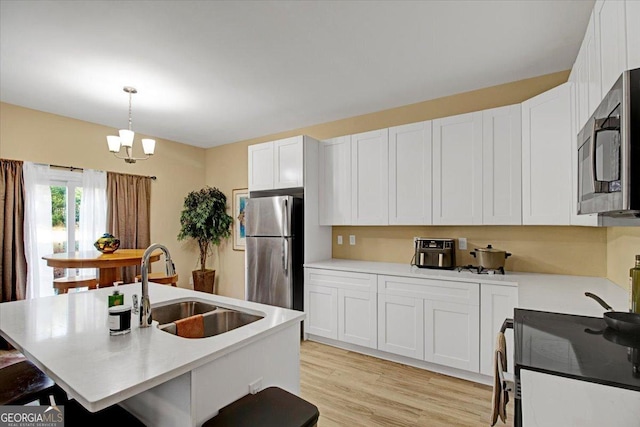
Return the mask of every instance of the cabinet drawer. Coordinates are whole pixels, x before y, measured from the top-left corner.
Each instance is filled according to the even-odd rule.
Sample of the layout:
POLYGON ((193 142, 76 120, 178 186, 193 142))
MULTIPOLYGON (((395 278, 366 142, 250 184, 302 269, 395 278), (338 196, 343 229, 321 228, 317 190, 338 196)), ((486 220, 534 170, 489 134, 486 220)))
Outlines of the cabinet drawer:
POLYGON ((432 300, 479 306, 479 283, 473 283, 440 280, 411 278, 395 276, 390 276, 378 275, 378 294, 394 295, 432 300))
POLYGON ((344 289, 358 290, 372 292, 376 291, 376 274, 361 273, 338 271, 310 268, 306 268, 305 284, 332 287, 344 289))

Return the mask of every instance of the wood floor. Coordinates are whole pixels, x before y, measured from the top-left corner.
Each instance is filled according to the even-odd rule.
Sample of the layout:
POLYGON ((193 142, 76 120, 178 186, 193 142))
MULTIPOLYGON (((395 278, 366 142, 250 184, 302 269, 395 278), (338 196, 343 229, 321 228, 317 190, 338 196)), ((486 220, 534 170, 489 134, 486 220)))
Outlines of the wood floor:
MULTIPOLYGON (((320 412, 318 427, 347 426, 489 426, 491 413, 491 391, 490 387, 408 366, 305 340, 301 345, 301 396, 317 406, 320 412)), ((513 405, 511 401, 508 407, 508 426, 513 426, 513 405)), ((505 426, 499 420, 497 426, 505 426)))

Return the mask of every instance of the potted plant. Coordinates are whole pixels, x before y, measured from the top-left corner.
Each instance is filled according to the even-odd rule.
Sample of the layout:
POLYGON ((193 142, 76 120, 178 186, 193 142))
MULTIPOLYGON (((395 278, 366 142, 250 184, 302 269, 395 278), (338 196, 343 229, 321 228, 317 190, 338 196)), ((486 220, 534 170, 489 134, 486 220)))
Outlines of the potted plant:
POLYGON ((214 246, 219 246, 222 240, 228 238, 231 234, 232 217, 226 213, 226 197, 219 189, 208 186, 198 191, 192 191, 186 196, 180 218, 181 229, 177 240, 192 238, 197 241, 200 254, 199 259, 200 269, 192 272, 195 290, 214 293, 215 270, 206 269, 206 261, 214 246))

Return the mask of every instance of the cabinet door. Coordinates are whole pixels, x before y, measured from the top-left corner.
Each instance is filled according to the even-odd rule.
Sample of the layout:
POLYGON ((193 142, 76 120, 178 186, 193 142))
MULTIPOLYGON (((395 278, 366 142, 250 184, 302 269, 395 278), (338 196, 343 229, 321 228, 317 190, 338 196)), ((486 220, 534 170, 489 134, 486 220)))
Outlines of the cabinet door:
POLYGON ((418 359, 424 359, 424 308, 422 299, 378 294, 378 349, 384 351, 418 359))
POLYGON ((351 225, 351 141, 350 136, 343 136, 320 142, 319 147, 319 217, 320 225, 351 225))
POLYGON ((523 211, 523 225, 568 225, 570 221, 571 187, 571 156, 570 144, 574 141, 571 137, 571 120, 570 91, 569 82, 557 87, 526 101, 522 105, 522 133, 523 211))
POLYGON ((479 371, 479 307, 475 305, 467 305, 431 300, 424 300, 425 360, 431 362, 475 372, 479 371))
POLYGON ((304 307, 307 316, 304 325, 305 333, 312 334, 333 339, 338 339, 338 331, 337 322, 338 316, 337 312, 338 304, 338 293, 336 288, 312 285, 305 285, 304 307))
POLYGON ((388 129, 355 134, 351 136, 352 188, 352 222, 356 225, 388 225, 388 129))
POLYGON ((347 289, 338 289, 338 340, 371 348, 377 348, 377 294, 375 293, 351 290, 347 289))
POLYGON ((427 121, 389 128, 389 224, 396 225, 404 224, 409 225, 420 225, 431 224, 432 220, 431 203, 431 188, 432 166, 431 155, 432 151, 431 136, 431 122, 427 121))
MULTIPOLYGON (((625 2, 617 0, 601 0, 595 3, 594 9, 596 32, 600 57, 599 61, 601 72, 601 86, 602 94, 606 94, 627 67, 627 65, 625 2)), ((632 24, 637 27, 639 23, 632 24)))
POLYGON ((586 30, 585 35, 574 66, 576 90, 576 102, 577 126, 578 132, 585 124, 598 105, 602 97, 598 45, 596 41, 595 24, 595 16, 593 12, 586 30))
POLYGON ((483 111, 483 137, 482 141, 483 149, 483 223, 495 225, 522 225, 521 148, 521 140, 522 136, 521 125, 521 106, 519 104, 510 106, 487 110, 483 111))
POLYGON ((268 142, 249 146, 248 149, 248 161, 249 175, 248 179, 249 187, 249 191, 269 190, 273 189, 274 181, 273 142, 268 142))
MULTIPOLYGON (((481 284, 480 289, 480 373, 493 376, 493 360, 495 349, 496 337, 503 323, 506 318, 513 318, 515 309, 518 303, 518 288, 516 287, 485 284, 481 284)), ((505 334, 506 338, 507 348, 508 371, 513 373, 513 356, 514 352, 513 341, 513 329, 507 329, 505 334)))
POLYGON ((433 225, 482 225, 482 112, 472 113, 434 120, 433 125, 433 225))
POLYGON ((274 189, 303 187, 303 136, 297 136, 276 141, 273 142, 274 182, 274 189))
POLYGON ((640 27, 637 22, 640 22, 640 2, 636 0, 628 0, 625 2, 627 41, 627 69, 633 69, 640 68, 640 27))

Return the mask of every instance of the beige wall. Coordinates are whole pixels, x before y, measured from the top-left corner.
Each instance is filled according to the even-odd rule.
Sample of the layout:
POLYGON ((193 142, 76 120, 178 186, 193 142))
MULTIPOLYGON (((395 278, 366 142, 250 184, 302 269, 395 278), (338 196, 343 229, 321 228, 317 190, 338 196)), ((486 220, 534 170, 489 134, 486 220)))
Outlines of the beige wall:
POLYGON ((635 260, 635 255, 640 254, 640 227, 612 227, 607 229, 607 277, 614 282, 627 289, 629 284, 629 270, 634 266, 635 260))
MULTIPOLYGON (((20 160, 143 175, 155 175, 158 179, 152 183, 151 218, 151 241, 166 244, 174 259, 180 277, 179 286, 189 287, 189 278, 197 263, 197 248, 185 242, 178 242, 176 237, 180 227, 179 218, 184 198, 188 192, 203 187, 205 183, 205 149, 157 138, 156 153, 152 159, 131 165, 115 158, 108 151, 105 136, 114 133, 117 129, 7 104, 1 102, 0 107, 0 158, 20 160)), ((140 150, 140 135, 136 135, 134 150, 140 150)), ((143 154, 136 151, 136 155, 143 154)))

